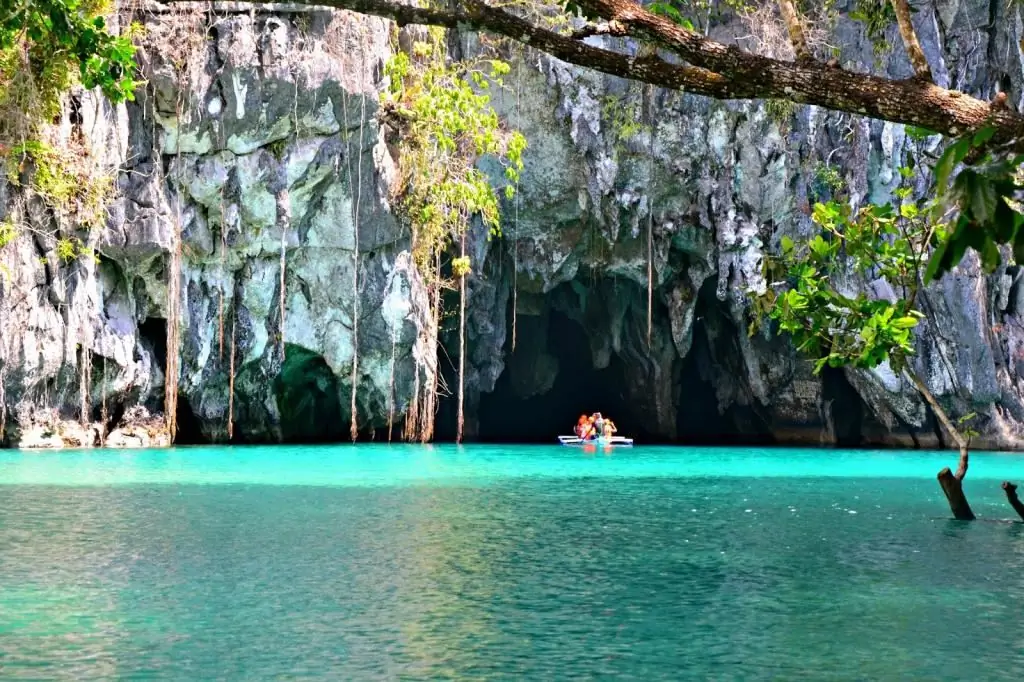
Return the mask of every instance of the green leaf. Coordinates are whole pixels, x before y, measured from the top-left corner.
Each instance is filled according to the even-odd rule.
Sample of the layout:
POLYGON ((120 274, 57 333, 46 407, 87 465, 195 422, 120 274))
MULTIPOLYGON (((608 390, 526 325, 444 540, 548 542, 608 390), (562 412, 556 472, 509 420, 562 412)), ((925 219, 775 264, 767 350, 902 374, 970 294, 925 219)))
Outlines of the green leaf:
POLYGON ((907 329, 915 327, 918 325, 918 319, 910 316, 898 317, 891 325, 897 329, 907 329))
POLYGON ((977 147, 987 142, 992 138, 996 131, 995 127, 991 125, 988 125, 981 128, 974 134, 973 141, 973 146, 977 147))

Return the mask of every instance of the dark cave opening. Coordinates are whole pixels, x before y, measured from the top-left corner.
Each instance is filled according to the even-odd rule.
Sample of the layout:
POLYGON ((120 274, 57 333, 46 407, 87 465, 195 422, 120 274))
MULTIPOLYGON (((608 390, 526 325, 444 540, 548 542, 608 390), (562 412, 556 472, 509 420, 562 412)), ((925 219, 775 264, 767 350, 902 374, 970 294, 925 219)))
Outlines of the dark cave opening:
POLYGON ((478 441, 490 442, 555 443, 557 435, 570 435, 579 415, 599 411, 614 421, 620 435, 640 438, 649 443, 653 435, 644 432, 627 401, 625 387, 627 376, 622 362, 613 353, 607 368, 593 368, 590 344, 582 326, 561 312, 550 310, 543 315, 519 315, 517 351, 511 352, 510 340, 506 342, 506 367, 492 392, 480 396, 478 441), (551 385, 545 392, 534 392, 546 384, 551 385))
POLYGON ((176 410, 176 429, 175 444, 182 445, 192 445, 209 444, 209 439, 204 436, 200 421, 185 398, 179 394, 176 410))
POLYGON ((146 342, 154 356, 156 364, 162 368, 166 365, 167 351, 167 326, 166 319, 153 317, 148 317, 140 324, 138 329, 140 338, 146 342))
POLYGON ((699 290, 695 309, 691 348, 683 360, 679 381, 680 389, 677 417, 677 440, 686 444, 707 445, 760 445, 774 442, 769 427, 755 409, 748 406, 734 403, 726 408, 724 413, 719 411, 714 368, 739 377, 742 373, 742 362, 736 340, 739 331, 716 296, 714 282, 710 280, 699 290))
POLYGON ((274 379, 273 388, 280 414, 281 434, 284 441, 306 443, 339 442, 348 436, 348 420, 343 418, 339 383, 330 368, 322 357, 301 347, 285 344, 285 359, 280 372, 274 379))
POLYGON ((822 397, 825 403, 827 412, 830 416, 837 447, 856 448, 863 444, 862 424, 864 423, 864 404, 862 399, 846 377, 842 369, 826 366, 822 371, 822 397))
MULTIPOLYGON (((184 396, 179 393, 176 406, 176 427, 175 444, 190 445, 206 444, 210 441, 203 433, 201 422, 184 396)), ((163 370, 166 366, 167 354, 167 323, 165 318, 148 317, 139 326, 139 336, 153 354, 155 363, 163 370)), ((119 402, 112 406, 108 419, 108 429, 116 426, 123 416, 126 406, 119 402)))

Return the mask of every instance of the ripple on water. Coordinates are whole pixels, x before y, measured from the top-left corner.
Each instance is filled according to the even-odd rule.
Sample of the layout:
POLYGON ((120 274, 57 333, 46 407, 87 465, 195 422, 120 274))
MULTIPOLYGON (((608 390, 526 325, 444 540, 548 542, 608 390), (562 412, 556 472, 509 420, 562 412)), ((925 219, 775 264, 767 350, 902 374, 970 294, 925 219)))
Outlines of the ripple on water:
MULTIPOLYGON (((365 485, 180 484, 0 485, 0 665, 6 678, 61 679, 117 678, 268 679, 305 676, 328 679, 459 678, 547 679, 606 676, 622 679, 972 679, 1016 679, 1024 661, 1018 611, 1024 594, 1024 525, 948 522, 933 477, 745 477, 733 470, 726 475, 626 475, 628 456, 615 476, 495 476, 365 485)), ((998 492, 981 486, 968 492, 980 514, 1006 516, 998 492)), ((462 472, 475 467, 473 449, 457 454, 462 472)), ((213 461, 217 481, 225 470, 206 449, 191 455, 213 461)), ((124 475, 100 455, 106 478, 124 475)), ((490 472, 501 453, 480 451, 490 472)), ((300 458, 331 468, 311 450, 300 458)), ((456 467, 455 455, 431 466, 456 467)), ((785 469, 788 461, 780 455, 772 468, 785 469)), ((190 478, 203 468, 193 459, 190 478)))

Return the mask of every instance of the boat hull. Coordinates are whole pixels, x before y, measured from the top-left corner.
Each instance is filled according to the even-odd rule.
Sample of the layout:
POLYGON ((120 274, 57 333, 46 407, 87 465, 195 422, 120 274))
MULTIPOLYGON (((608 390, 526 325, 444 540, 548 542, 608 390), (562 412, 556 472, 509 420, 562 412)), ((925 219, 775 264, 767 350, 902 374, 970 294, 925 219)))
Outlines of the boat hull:
POLYGON ((580 446, 593 445, 619 447, 628 447, 633 445, 633 439, 619 436, 614 436, 610 439, 602 438, 583 440, 576 436, 559 436, 559 441, 562 445, 571 446, 580 446))

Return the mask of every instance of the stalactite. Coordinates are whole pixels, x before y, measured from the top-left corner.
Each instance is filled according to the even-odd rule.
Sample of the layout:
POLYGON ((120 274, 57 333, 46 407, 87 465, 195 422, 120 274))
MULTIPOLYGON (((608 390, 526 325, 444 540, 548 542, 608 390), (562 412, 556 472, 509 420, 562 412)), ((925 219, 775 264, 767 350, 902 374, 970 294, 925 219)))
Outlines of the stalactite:
MULTIPOLYGON (((465 355, 466 351, 465 324, 466 289, 466 274, 464 270, 460 275, 460 303, 459 326, 459 354, 457 410, 457 424, 456 443, 462 443, 464 427, 464 403, 465 381, 465 355)), ((464 259, 466 255, 466 237, 463 231, 460 246, 460 257, 464 259)))

